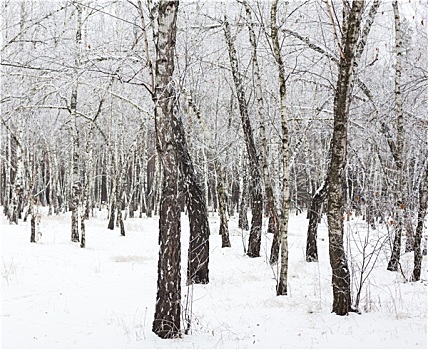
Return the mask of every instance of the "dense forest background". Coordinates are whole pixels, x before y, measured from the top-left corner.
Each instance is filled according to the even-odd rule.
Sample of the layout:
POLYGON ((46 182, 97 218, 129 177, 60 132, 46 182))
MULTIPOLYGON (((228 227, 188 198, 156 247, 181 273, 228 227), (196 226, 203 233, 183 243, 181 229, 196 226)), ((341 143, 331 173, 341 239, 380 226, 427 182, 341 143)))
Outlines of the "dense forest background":
MULTIPOLYGON (((331 210, 339 188, 340 221, 349 220, 354 216, 363 216, 369 230, 385 223, 391 227, 389 239, 392 253, 387 269, 399 272, 400 250, 415 251, 415 269, 419 268, 427 201, 428 143, 427 97, 428 77, 428 37, 427 24, 428 6, 425 1, 334 1, 324 0, 290 1, 206 1, 157 2, 137 0, 86 1, 5 1, 1 2, 1 184, 0 201, 10 224, 32 217, 31 241, 36 241, 37 206, 48 207, 49 216, 72 211, 71 239, 85 247, 85 223, 96 210, 108 209, 108 228, 119 226, 121 235, 126 235, 123 219, 162 215, 162 198, 171 176, 178 170, 176 201, 181 212, 198 211, 190 194, 195 184, 202 217, 208 212, 218 212, 223 222, 223 247, 228 245, 227 218, 239 214, 241 230, 251 230, 247 255, 257 257, 258 215, 270 218, 269 230, 275 237, 270 258, 271 263, 286 262, 286 225, 288 216, 307 210, 311 225, 308 229, 307 261, 317 261, 316 228, 321 213, 331 210), (175 37, 164 56, 162 10, 168 20, 171 9, 164 10, 163 5, 175 8, 176 20, 170 28, 175 37), (167 88, 173 107, 165 114, 168 106, 160 102, 165 92, 158 87, 164 62, 173 66, 167 88), (339 99, 346 68, 349 74, 349 90, 344 91, 343 122, 347 129, 336 128, 340 115, 339 99), (335 153, 335 131, 342 134, 346 151, 335 153), (172 137, 175 155, 170 159, 168 147, 172 137)), ((188 283, 208 283, 208 273, 200 274, 201 265, 208 264, 207 252, 189 253, 188 283)), ((203 220, 195 219, 195 242, 209 231, 203 220)), ((335 310, 339 315, 351 311, 350 299, 344 307, 335 310)), ((284 285, 278 282, 277 294, 286 294, 286 273, 284 285)), ((418 279, 416 271, 409 278, 418 279)), ((333 220, 328 226, 333 233, 333 220)))

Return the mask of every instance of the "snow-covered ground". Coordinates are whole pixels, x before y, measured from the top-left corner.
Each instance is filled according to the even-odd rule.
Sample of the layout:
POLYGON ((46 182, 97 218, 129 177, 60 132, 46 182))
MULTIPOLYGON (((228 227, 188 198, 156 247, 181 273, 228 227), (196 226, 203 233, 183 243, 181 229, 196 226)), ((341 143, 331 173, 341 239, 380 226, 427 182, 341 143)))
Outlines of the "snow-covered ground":
MULTIPOLYGON (((424 256, 422 282, 405 282, 400 273, 387 272, 386 267, 390 250, 386 245, 380 252, 374 269, 363 286, 360 307, 362 313, 341 317, 331 313, 332 293, 330 284, 331 274, 328 258, 328 243, 325 219, 320 223, 318 244, 320 263, 305 263, 305 251, 307 222, 305 213, 298 216, 291 215, 289 233, 289 296, 276 297, 275 292, 277 270, 267 263, 270 250, 271 236, 264 227, 262 241, 262 257, 250 259, 244 255, 241 232, 237 227, 237 218, 230 218, 231 248, 221 248, 221 237, 217 234, 219 222, 217 215, 210 214, 209 220, 212 232, 210 239, 210 283, 189 288, 185 285, 188 232, 187 216, 182 218, 182 285, 183 307, 188 302, 192 317, 191 332, 180 339, 162 340, 151 332, 156 296, 158 218, 130 219, 125 220, 126 237, 119 237, 119 230, 111 231, 107 229, 106 212, 95 211, 96 216, 87 222, 87 249, 81 249, 78 244, 70 243, 70 218, 68 214, 52 217, 42 216, 41 229, 44 238, 38 244, 30 243, 29 222, 10 226, 1 215, 1 325, 2 348, 277 348, 427 348, 427 264, 424 256)), ((349 232, 347 245, 353 246, 350 256, 351 267, 357 270, 362 258, 357 249, 366 235, 365 224, 352 220, 346 223, 349 232)), ((413 265, 413 253, 406 253, 401 258, 403 273, 410 275, 413 265)), ((375 243, 384 231, 370 231, 370 241, 375 243)))

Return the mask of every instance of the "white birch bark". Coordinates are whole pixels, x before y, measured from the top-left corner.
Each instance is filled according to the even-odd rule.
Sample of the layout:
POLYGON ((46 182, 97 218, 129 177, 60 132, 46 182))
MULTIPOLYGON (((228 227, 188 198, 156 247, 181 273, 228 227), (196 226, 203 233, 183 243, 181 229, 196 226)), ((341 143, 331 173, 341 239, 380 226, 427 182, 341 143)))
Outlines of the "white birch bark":
POLYGON ((403 176, 403 158, 404 136, 404 128, 403 105, 401 93, 402 58, 402 39, 400 15, 397 0, 393 0, 392 4, 394 16, 395 40, 396 59, 395 66, 394 92, 395 100, 396 127, 397 131, 395 152, 396 151, 395 159, 397 184, 395 194, 395 208, 396 212, 395 231, 392 254, 387 269, 391 271, 397 271, 400 258, 401 242, 401 238, 403 227, 403 215, 405 204, 404 205, 403 190, 404 185, 403 176))
POLYGON ((261 177, 258 155, 253 136, 253 131, 249 117, 247 101, 246 101, 242 78, 239 67, 236 50, 232 38, 229 24, 226 17, 223 22, 223 27, 226 41, 228 48, 229 57, 234 84, 236 90, 243 131, 249 159, 252 185, 252 219, 249 240, 247 255, 250 257, 260 257, 260 252, 263 205, 263 197, 261 187, 262 175, 261 177))
POLYGON ((20 217, 22 208, 24 192, 24 187, 25 167, 24 160, 23 137, 23 126, 19 126, 14 138, 15 142, 16 169, 13 188, 12 199, 12 208, 11 213, 9 219, 10 223, 18 224, 18 218, 20 217))
POLYGON ((274 0, 271 7, 271 35, 275 61, 278 69, 280 102, 281 123, 282 135, 282 164, 283 168, 282 189, 282 206, 281 237, 280 248, 281 246, 281 263, 280 274, 277 289, 277 295, 287 295, 288 263, 288 221, 289 217, 290 183, 289 185, 290 178, 289 161, 288 154, 289 150, 288 139, 288 125, 286 109, 286 90, 284 66, 280 49, 277 22, 277 10, 278 0, 274 0))
POLYGON ((260 152, 261 164, 263 172, 263 177, 267 207, 270 222, 272 223, 273 235, 274 235, 273 240, 270 259, 270 263, 273 264, 278 261, 279 241, 279 224, 276 209, 276 205, 269 173, 267 158, 267 146, 265 124, 265 111, 260 70, 257 55, 257 42, 252 18, 251 9, 247 1, 247 0, 240 1, 245 6, 250 43, 252 48, 252 61, 255 90, 255 96, 257 101, 259 121, 260 145, 260 152))
POLYGON ((78 99, 79 77, 79 70, 81 62, 81 55, 82 25, 82 5, 74 1, 74 5, 76 9, 76 32, 74 52, 73 80, 70 104, 71 123, 72 143, 72 199, 71 197, 72 204, 71 208, 72 212, 71 221, 71 241, 75 242, 79 242, 79 230, 78 226, 80 197, 81 185, 79 171, 79 139, 77 121, 77 107, 78 99))

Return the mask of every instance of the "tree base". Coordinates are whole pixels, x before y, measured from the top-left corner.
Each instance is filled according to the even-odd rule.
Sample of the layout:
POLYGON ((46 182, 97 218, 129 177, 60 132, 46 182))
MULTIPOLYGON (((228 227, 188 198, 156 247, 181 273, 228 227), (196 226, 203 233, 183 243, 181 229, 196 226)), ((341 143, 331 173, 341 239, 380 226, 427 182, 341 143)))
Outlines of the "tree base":
POLYGON ((306 262, 318 262, 318 256, 314 256, 310 255, 306 257, 306 262))
POLYGON ((394 272, 398 271, 398 261, 394 259, 391 259, 388 264, 387 269, 388 271, 392 271, 394 272))
POLYGON ((356 313, 361 315, 361 313, 358 309, 353 307, 349 307, 346 312, 343 311, 347 309, 342 309, 337 312, 334 310, 332 310, 332 313, 336 313, 336 315, 341 316, 348 316, 350 312, 351 313, 356 313))
POLYGON ((177 329, 171 325, 165 322, 154 320, 153 325, 152 331, 158 336, 163 339, 172 339, 181 338, 181 334, 180 330, 177 329))
POLYGON ((287 288, 286 284, 280 283, 279 283, 277 287, 276 295, 278 296, 287 295, 287 288))
POLYGON ((251 258, 255 258, 260 257, 260 254, 258 253, 247 252, 247 256, 251 258))

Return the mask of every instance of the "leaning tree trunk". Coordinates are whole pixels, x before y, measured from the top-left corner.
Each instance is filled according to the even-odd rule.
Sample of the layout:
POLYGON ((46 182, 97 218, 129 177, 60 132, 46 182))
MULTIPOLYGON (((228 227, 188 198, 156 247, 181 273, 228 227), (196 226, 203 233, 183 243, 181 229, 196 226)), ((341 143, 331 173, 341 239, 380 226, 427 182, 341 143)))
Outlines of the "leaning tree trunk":
POLYGON ((395 160, 397 174, 396 201, 396 208, 395 233, 392 252, 387 269, 391 271, 397 271, 399 265, 401 246, 401 237, 403 229, 404 208, 403 187, 403 155, 404 133, 404 123, 402 101, 400 84, 401 76, 402 38, 400 26, 400 17, 397 0, 393 0, 392 4, 394 13, 395 33, 396 60, 395 69, 395 108, 397 127, 397 138, 394 161, 395 160))
MULTIPOLYGON (((176 148, 179 159, 181 171, 186 189, 186 193, 185 197, 189 220, 190 228, 190 233, 188 257, 187 282, 188 285, 193 283, 202 284, 207 284, 209 281, 209 240, 210 232, 208 220, 208 214, 205 197, 201 181, 198 177, 191 158, 186 141, 184 128, 181 118, 174 117, 174 128, 176 148)), ((193 100, 190 93, 188 97, 189 105, 197 116, 199 121, 201 119, 200 112, 193 100)))
POLYGON ((425 218, 427 212, 428 196, 428 163, 425 168, 425 172, 424 179, 421 181, 419 193, 420 199, 418 214, 418 221, 415 235, 414 246, 414 268, 412 278, 413 281, 420 281, 421 269, 422 258, 421 249, 421 242, 424 224, 425 218))
POLYGON ((174 125, 175 129, 175 133, 177 154, 179 158, 180 168, 183 175, 186 192, 185 198, 187 207, 190 227, 190 233, 188 259, 187 283, 205 284, 209 282, 209 271, 208 267, 209 261, 209 238, 210 234, 206 204, 202 187, 197 175, 187 147, 183 125, 180 118, 176 118, 174 125))
POLYGON ((174 70, 174 54, 176 38, 176 24, 179 1, 165 1, 161 0, 158 5, 157 30, 154 30, 154 35, 156 51, 155 84, 154 98, 155 106, 156 145, 163 170, 162 191, 160 205, 159 234, 159 246, 157 292, 155 312, 152 331, 162 338, 175 338, 180 336, 181 300, 181 242, 180 211, 178 191, 179 177, 179 164, 174 146, 173 119, 174 119, 176 94, 172 82, 172 78, 174 70))
POLYGON ((276 209, 275 198, 274 196, 268 168, 267 155, 267 151, 265 125, 265 111, 261 81, 260 71, 257 56, 257 42, 252 19, 251 9, 247 1, 245 0, 243 2, 246 11, 250 42, 252 49, 252 57, 253 71, 255 86, 255 94, 258 105, 258 113, 260 121, 260 140, 261 144, 260 151, 261 164, 263 169, 263 177, 265 189, 265 193, 267 204, 267 209, 269 217, 269 226, 270 230, 273 234, 273 240, 270 258, 270 263, 273 264, 278 261, 279 249, 279 222, 276 209))
POLYGON ((223 24, 225 36, 228 47, 229 56, 235 88, 236 89, 241 119, 249 160, 251 178, 252 198, 252 218, 247 255, 250 257, 260 257, 261 236, 263 207, 263 200, 261 188, 261 179, 260 168, 257 151, 255 145, 251 124, 248 112, 248 108, 245 96, 244 88, 239 69, 236 51, 231 35, 230 26, 226 18, 223 24))
POLYGON ((353 68, 357 41, 360 30, 364 1, 360 0, 354 0, 343 34, 341 58, 339 64, 339 71, 334 102, 334 125, 331 148, 332 152, 331 161, 328 173, 328 200, 327 213, 329 240, 330 263, 332 270, 333 302, 332 311, 339 315, 347 315, 351 310, 350 273, 344 247, 343 237, 344 233, 343 214, 343 178, 345 171, 347 159, 347 141, 350 100, 350 95, 353 78, 353 68))

